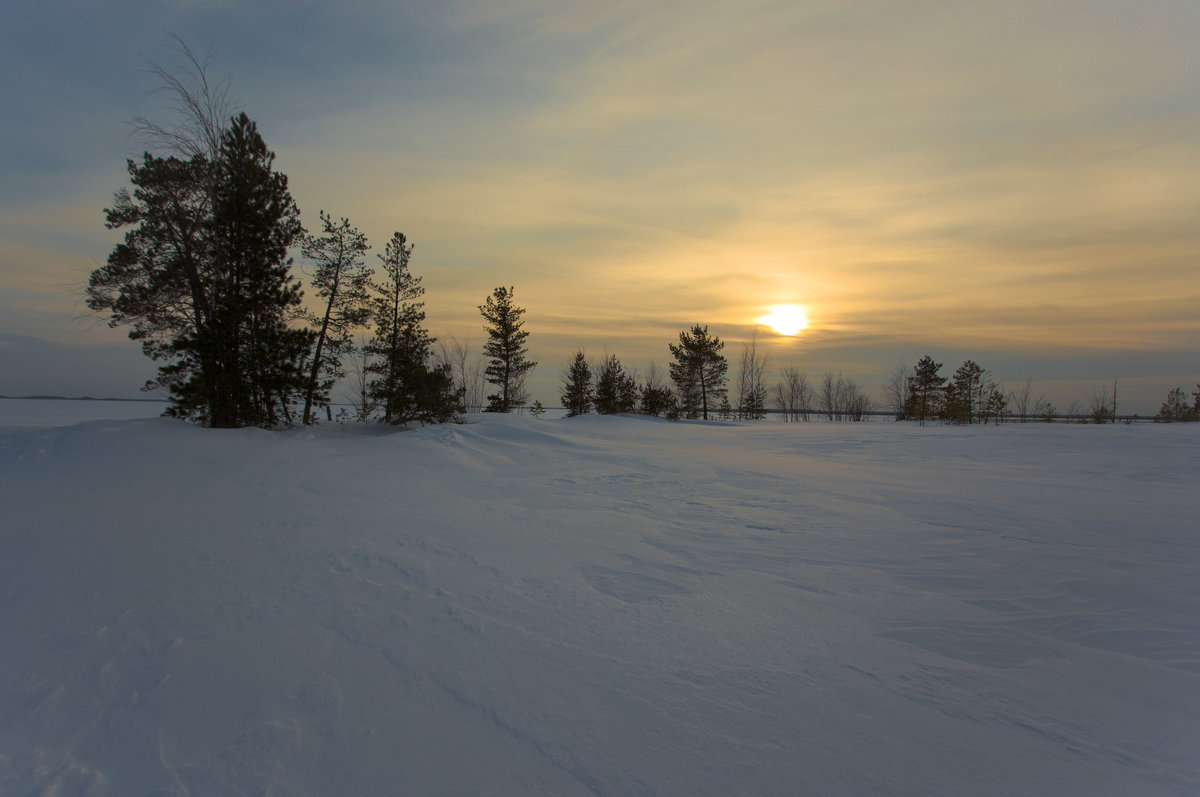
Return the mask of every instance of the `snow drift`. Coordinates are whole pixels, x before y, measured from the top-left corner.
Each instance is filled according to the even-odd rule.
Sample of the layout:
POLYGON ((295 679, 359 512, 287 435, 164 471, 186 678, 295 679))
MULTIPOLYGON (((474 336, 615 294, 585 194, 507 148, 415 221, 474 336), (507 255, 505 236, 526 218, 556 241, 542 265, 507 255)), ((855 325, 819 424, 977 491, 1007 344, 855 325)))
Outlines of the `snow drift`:
POLYGON ((390 434, 353 433, 332 427, 284 432, 204 430, 169 420, 105 421, 0 436, 0 793, 69 794, 1179 794, 1200 792, 1200 493, 1195 489, 1200 429, 1175 426, 920 428, 902 424, 705 425, 620 417, 547 420, 482 416, 469 424, 390 434))

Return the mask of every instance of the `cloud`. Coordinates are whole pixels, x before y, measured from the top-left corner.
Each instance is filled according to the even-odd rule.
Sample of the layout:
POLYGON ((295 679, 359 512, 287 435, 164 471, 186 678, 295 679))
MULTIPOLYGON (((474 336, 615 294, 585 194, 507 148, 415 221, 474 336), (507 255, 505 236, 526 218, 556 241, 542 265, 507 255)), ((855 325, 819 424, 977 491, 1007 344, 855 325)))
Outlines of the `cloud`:
POLYGON ((1108 352, 1185 350, 1200 347, 1195 212, 1200 205, 1200 60, 1191 41, 1200 6, 1173 2, 882 2, 545 2, 541 0, 259 5, 230 1, 160 7, 131 2, 86 17, 88 30, 38 6, 20 21, 28 42, 0 57, 12 75, 3 95, 20 120, 4 132, 6 150, 20 154, 2 175, 5 307, 56 341, 72 313, 69 298, 54 291, 105 257, 115 238, 101 229, 99 211, 122 181, 128 118, 154 109, 138 53, 164 57, 165 29, 218 52, 217 72, 234 74, 234 94, 259 122, 309 222, 319 208, 350 217, 379 246, 397 229, 416 243, 413 270, 424 277, 434 334, 478 335, 477 306, 496 285, 514 285, 548 361, 578 346, 660 358, 679 328, 699 320, 735 340, 748 335, 767 304, 806 304, 813 327, 794 346, 815 347, 868 364, 854 346, 874 345, 889 366, 893 344, 1108 352))

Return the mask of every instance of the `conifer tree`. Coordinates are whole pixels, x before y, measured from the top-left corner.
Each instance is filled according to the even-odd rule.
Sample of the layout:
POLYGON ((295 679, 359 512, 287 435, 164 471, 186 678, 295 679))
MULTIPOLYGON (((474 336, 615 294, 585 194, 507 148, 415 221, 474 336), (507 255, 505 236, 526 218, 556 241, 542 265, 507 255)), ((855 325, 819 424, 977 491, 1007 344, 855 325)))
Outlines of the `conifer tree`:
MULTIPOLYGON (((1178 386, 1170 390, 1158 413, 1154 417, 1155 422, 1164 423, 1194 421, 1200 418, 1196 410, 1196 405, 1189 406, 1186 399, 1186 395, 1183 389, 1178 386)), ((1200 406, 1200 398, 1197 398, 1196 404, 1200 406)), ((1200 385, 1196 394, 1200 396, 1200 385)))
POLYGON ((438 423, 457 419, 462 411, 462 390, 455 388, 449 365, 432 361, 432 340, 424 328, 423 302, 417 300, 425 293, 419 278, 410 273, 409 264, 413 247, 401 232, 396 232, 380 257, 384 280, 372 285, 375 335, 367 349, 374 359, 368 369, 377 376, 370 384, 370 392, 383 409, 382 422, 397 425, 415 421, 438 423))
POLYGON ((641 387, 640 398, 640 408, 643 413, 654 416, 671 413, 674 403, 674 396, 657 365, 652 361, 649 367, 645 382, 641 387))
POLYGON ((303 296, 286 252, 302 232, 298 210, 288 190, 287 177, 273 168, 274 159, 254 124, 244 112, 218 130, 210 119, 216 148, 200 147, 186 159, 145 154, 141 164, 127 162, 133 192, 121 189, 105 216, 109 229, 130 228, 105 265, 90 275, 86 302, 92 310, 111 313, 109 325, 130 324, 130 338, 141 341, 145 354, 166 362, 146 388, 167 390, 171 403, 168 414, 200 421, 210 426, 273 425, 291 420, 289 406, 303 388, 302 362, 313 340, 309 331, 288 326, 303 296))
POLYGON ((626 373, 615 355, 609 355, 602 363, 596 374, 595 405, 598 414, 612 414, 631 413, 636 409, 637 399, 637 387, 636 380, 626 373))
POLYGON ((951 382, 945 387, 944 416, 953 423, 972 424, 978 419, 986 407, 985 390, 985 371, 974 360, 967 360, 956 371, 951 382))
POLYGON ((709 337, 708 327, 697 324, 689 331, 680 331, 680 345, 669 344, 669 348, 676 361, 670 364, 670 374, 678 393, 680 413, 689 418, 701 417, 707 421, 710 406, 715 407, 726 394, 724 388, 728 364, 721 352, 725 344, 716 337, 709 337))
POLYGON ((947 379, 938 373, 943 364, 936 363, 930 356, 925 356, 915 365, 913 375, 909 377, 909 405, 906 415, 910 418, 917 418, 923 426, 927 418, 937 417, 941 410, 941 401, 942 387, 947 379))
POLYGON ((344 217, 337 223, 322 210, 320 214, 323 232, 320 236, 305 234, 302 245, 302 254, 316 266, 310 282, 325 302, 320 313, 305 313, 306 320, 315 325, 316 337, 309 370, 302 423, 311 424, 314 400, 328 407, 328 392, 336 379, 345 375, 341 365, 341 358, 350 352, 353 346, 352 332, 370 319, 369 290, 373 270, 366 266, 363 258, 369 246, 364 235, 344 217))
POLYGON ((526 341, 529 333, 522 329, 524 309, 513 304, 513 288, 497 287, 479 308, 486 323, 485 328, 488 338, 484 345, 484 353, 489 361, 485 372, 489 383, 497 387, 497 392, 487 397, 489 402, 486 412, 508 412, 527 403, 528 395, 525 389, 525 381, 528 374, 538 363, 528 360, 526 341))
POLYGON ((563 406, 566 410, 566 417, 574 417, 589 412, 593 407, 592 374, 591 369, 582 350, 578 350, 562 379, 563 386, 560 396, 563 406))

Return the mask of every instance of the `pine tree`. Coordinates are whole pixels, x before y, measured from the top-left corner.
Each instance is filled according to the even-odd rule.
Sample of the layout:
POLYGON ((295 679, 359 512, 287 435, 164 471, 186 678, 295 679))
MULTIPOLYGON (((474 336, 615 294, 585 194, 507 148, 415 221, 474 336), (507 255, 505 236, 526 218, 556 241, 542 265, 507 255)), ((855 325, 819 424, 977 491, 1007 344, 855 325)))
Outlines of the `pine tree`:
POLYGON ((718 418, 722 421, 728 421, 732 419, 734 414, 734 410, 729 403, 727 395, 722 395, 720 405, 718 411, 718 418))
POLYGON ((578 350, 562 379, 563 386, 560 398, 566 411, 566 417, 573 417, 587 413, 592 409, 594 399, 591 382, 592 372, 583 350, 578 350))
POLYGON ((689 418, 701 417, 707 421, 710 404, 715 406, 725 394, 726 373, 728 364, 721 352, 725 344, 716 337, 709 337, 708 327, 697 324, 689 331, 680 331, 680 345, 669 344, 669 348, 676 361, 670 364, 670 374, 678 392, 680 413, 689 418))
POLYGON ((1154 419, 1158 423, 1184 422, 1197 420, 1196 406, 1188 406, 1185 392, 1181 387, 1175 387, 1169 391, 1166 401, 1164 401, 1154 419))
POLYGON ((908 418, 917 418, 923 426, 927 418, 937 417, 941 410, 941 395, 946 379, 938 373, 943 364, 936 363, 930 356, 925 356, 915 365, 913 375, 909 377, 909 392, 910 396, 906 413, 908 418))
POLYGON ((370 384, 370 392, 383 409, 382 422, 395 425, 416 421, 438 423, 457 419, 462 411, 462 390, 456 388, 448 364, 434 362, 432 355, 433 340, 424 328, 423 302, 417 300, 425 293, 419 278, 410 273, 409 264, 413 247, 401 232, 395 232, 380 258, 384 281, 372 284, 375 334, 367 349, 374 358, 368 369, 377 376, 370 384))
POLYGON ((325 302, 320 314, 306 313, 305 319, 316 325, 316 340, 311 358, 303 414, 303 424, 312 423, 311 409, 315 401, 328 407, 328 392, 336 379, 345 375, 340 360, 353 349, 352 332, 370 319, 369 293, 370 281, 373 271, 365 265, 363 258, 369 246, 364 235, 344 217, 337 223, 321 210, 322 236, 306 234, 302 244, 302 255, 316 265, 310 282, 325 302))
POLYGON ((636 379, 624 372, 619 360, 615 355, 609 355, 602 363, 595 376, 595 406, 598 414, 612 414, 631 413, 636 409, 637 399, 637 390, 636 379))
POLYGON ((528 360, 526 341, 529 333, 522 329, 523 323, 521 317, 526 311, 513 303, 513 288, 497 287, 479 308, 486 323, 485 328, 488 338, 484 346, 484 353, 489 362, 485 372, 489 382, 498 388, 497 393, 487 396, 489 404, 485 411, 494 412, 509 412, 525 404, 528 399, 525 383, 528 373, 536 366, 536 362, 528 360))
POLYGON ((645 383, 641 386, 640 397, 640 408, 643 413, 654 416, 671 413, 674 402, 674 395, 655 363, 651 361, 645 383))
POLYGON ((972 424, 982 415, 986 408, 985 389, 985 372, 974 360, 967 360, 956 371, 952 380, 945 388, 944 416, 953 423, 972 424))
POLYGON ((203 422, 210 426, 273 425, 291 420, 289 406, 303 388, 302 363, 313 340, 310 332, 288 325, 303 297, 286 253, 302 231, 298 211, 288 189, 286 176, 272 168, 274 159, 253 122, 243 112, 220 131, 215 148, 201 147, 186 160, 145 154, 142 163, 127 162, 133 191, 120 190, 105 217, 109 229, 130 228, 105 265, 91 274, 86 298, 90 309, 111 313, 109 325, 130 324, 130 338, 141 341, 146 355, 166 362, 146 388, 167 390, 171 403, 168 414, 203 422))

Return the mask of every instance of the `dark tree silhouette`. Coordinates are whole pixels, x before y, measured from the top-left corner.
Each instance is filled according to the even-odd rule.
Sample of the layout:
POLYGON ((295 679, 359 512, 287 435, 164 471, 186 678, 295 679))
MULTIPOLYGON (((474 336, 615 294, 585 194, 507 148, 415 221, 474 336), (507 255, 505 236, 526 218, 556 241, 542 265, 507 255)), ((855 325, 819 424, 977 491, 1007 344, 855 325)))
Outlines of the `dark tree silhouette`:
POLYGON ((595 377, 595 406, 598 414, 617 414, 634 412, 637 406, 638 394, 636 379, 625 372, 618 358, 614 355, 608 355, 598 368, 595 377))
POLYGON ((509 412, 525 404, 528 398, 525 388, 525 378, 538 363, 528 360, 526 341, 529 333, 522 329, 523 323, 521 317, 526 311, 513 303, 513 288, 497 287, 479 309, 485 321, 485 328, 488 338, 484 345, 484 353, 488 360, 486 371, 487 381, 498 388, 497 393, 487 396, 489 403, 485 411, 494 412, 509 412))
POLYGON ((410 273, 409 262, 413 247, 401 232, 395 232, 380 257, 384 280, 372 284, 375 334, 367 349, 373 359, 368 368, 375 376, 369 387, 370 394, 383 409, 382 422, 397 425, 415 421, 437 423, 455 420, 462 412, 462 390, 455 387, 449 364, 433 362, 432 347, 434 341, 423 327, 425 316, 420 298, 425 293, 419 278, 410 273))
POLYGON ((697 324, 689 331, 679 332, 680 345, 668 344, 675 361, 670 366, 670 374, 678 393, 680 411, 685 417, 694 418, 698 416, 707 421, 710 405, 716 406, 726 394, 724 388, 728 364, 721 352, 725 344, 716 337, 708 335, 708 327, 697 324))
POLYGON ((592 388, 592 372, 583 350, 578 350, 575 355, 562 378, 562 390, 559 396, 566 411, 566 417, 573 417, 584 414, 590 411, 593 405, 594 396, 592 388))
POLYGON ((215 162, 200 152, 185 160, 144 154, 142 163, 127 162, 133 192, 122 188, 105 214, 109 229, 130 228, 103 267, 92 272, 86 292, 90 309, 110 313, 109 326, 131 325, 130 335, 152 359, 167 361, 146 389, 166 389, 171 405, 167 414, 197 420, 211 426, 270 425, 291 420, 288 406, 302 387, 301 363, 311 343, 311 334, 287 325, 302 298, 286 252, 302 231, 298 211, 288 189, 286 176, 272 168, 274 159, 253 122, 243 113, 231 121, 221 134, 215 162))
POLYGON ((366 266, 363 258, 369 246, 364 235, 345 218, 338 223, 321 210, 322 235, 305 234, 302 245, 303 256, 315 265, 310 284, 325 301, 321 313, 305 313, 304 318, 315 325, 316 338, 308 374, 302 423, 312 423, 312 408, 315 401, 328 407, 328 393, 335 380, 345 375, 340 362, 353 348, 353 331, 367 323, 370 318, 369 293, 370 279, 373 271, 366 266))
POLYGON ((906 415, 910 418, 917 418, 923 426, 927 418, 936 418, 940 414, 942 403, 942 387, 947 379, 938 373, 943 364, 936 363, 930 356, 924 356, 914 368, 914 373, 909 378, 909 403, 906 415))

